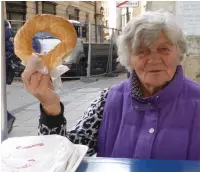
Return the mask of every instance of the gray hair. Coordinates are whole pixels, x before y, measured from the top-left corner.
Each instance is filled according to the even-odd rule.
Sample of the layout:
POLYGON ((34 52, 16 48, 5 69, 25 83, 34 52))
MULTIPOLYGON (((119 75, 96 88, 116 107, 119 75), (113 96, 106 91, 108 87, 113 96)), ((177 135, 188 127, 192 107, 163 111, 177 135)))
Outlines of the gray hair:
POLYGON ((181 55, 180 53, 181 61, 182 61, 184 56, 187 51, 187 46, 186 39, 182 30, 178 25, 176 21, 175 16, 171 13, 162 11, 158 11, 152 12, 153 11, 148 11, 137 17, 129 22, 124 28, 121 35, 117 38, 118 55, 119 57, 120 63, 128 69, 130 70, 129 64, 129 60, 132 53, 140 46, 142 40, 146 47, 150 47, 151 44, 156 40, 160 33, 162 31, 171 43, 179 48, 181 55))

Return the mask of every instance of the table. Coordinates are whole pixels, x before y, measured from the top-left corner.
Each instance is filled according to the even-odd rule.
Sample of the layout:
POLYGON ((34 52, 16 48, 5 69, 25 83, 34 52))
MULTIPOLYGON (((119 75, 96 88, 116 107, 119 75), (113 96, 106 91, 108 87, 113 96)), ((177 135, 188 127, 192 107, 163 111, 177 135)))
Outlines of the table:
POLYGON ((200 172, 200 161, 182 161, 162 160, 143 160, 123 159, 102 158, 84 158, 82 162, 76 172, 200 172))

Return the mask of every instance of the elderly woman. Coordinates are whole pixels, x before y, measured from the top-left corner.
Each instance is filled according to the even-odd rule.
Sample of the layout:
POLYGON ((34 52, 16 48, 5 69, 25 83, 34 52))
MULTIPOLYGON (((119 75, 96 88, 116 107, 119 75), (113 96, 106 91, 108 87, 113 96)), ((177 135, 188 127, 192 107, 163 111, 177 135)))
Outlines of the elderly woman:
POLYGON ((74 143, 87 145, 89 146, 88 155, 90 156, 97 153, 97 156, 104 157, 129 158, 150 159, 191 160, 200 160, 200 85, 188 79, 184 76, 182 67, 180 63, 186 52, 186 41, 182 31, 176 23, 172 14, 164 12, 147 12, 128 23, 118 41, 118 52, 121 63, 127 67, 132 71, 129 79, 109 89, 105 89, 97 100, 92 103, 82 118, 77 124, 74 129, 70 131, 66 131, 66 120, 64 116, 64 107, 59 98, 53 90, 51 86, 51 82, 48 75, 43 75, 32 68, 27 68, 23 74, 23 78, 26 89, 40 101, 41 116, 39 122, 39 134, 43 135, 58 134, 66 137, 74 143))

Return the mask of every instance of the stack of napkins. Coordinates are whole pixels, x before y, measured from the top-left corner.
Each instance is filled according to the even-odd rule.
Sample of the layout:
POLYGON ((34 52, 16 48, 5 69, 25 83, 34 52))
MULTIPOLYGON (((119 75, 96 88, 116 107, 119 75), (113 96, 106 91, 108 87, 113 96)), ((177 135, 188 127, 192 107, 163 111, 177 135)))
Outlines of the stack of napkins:
POLYGON ((71 172, 76 170, 87 151, 88 147, 81 145, 75 145, 70 142, 67 138, 57 135, 48 135, 46 136, 36 136, 18 137, 10 138, 4 141, 1 146, 1 155, 2 159, 1 161, 2 167, 1 171, 4 172, 71 172))

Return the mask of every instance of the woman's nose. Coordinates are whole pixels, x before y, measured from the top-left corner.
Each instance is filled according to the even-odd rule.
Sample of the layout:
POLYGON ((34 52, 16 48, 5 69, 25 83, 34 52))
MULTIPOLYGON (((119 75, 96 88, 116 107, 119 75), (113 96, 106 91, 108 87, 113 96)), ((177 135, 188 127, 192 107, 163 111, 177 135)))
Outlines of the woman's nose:
POLYGON ((148 58, 148 63, 155 64, 161 63, 162 62, 162 58, 160 56, 157 52, 151 52, 148 58))

